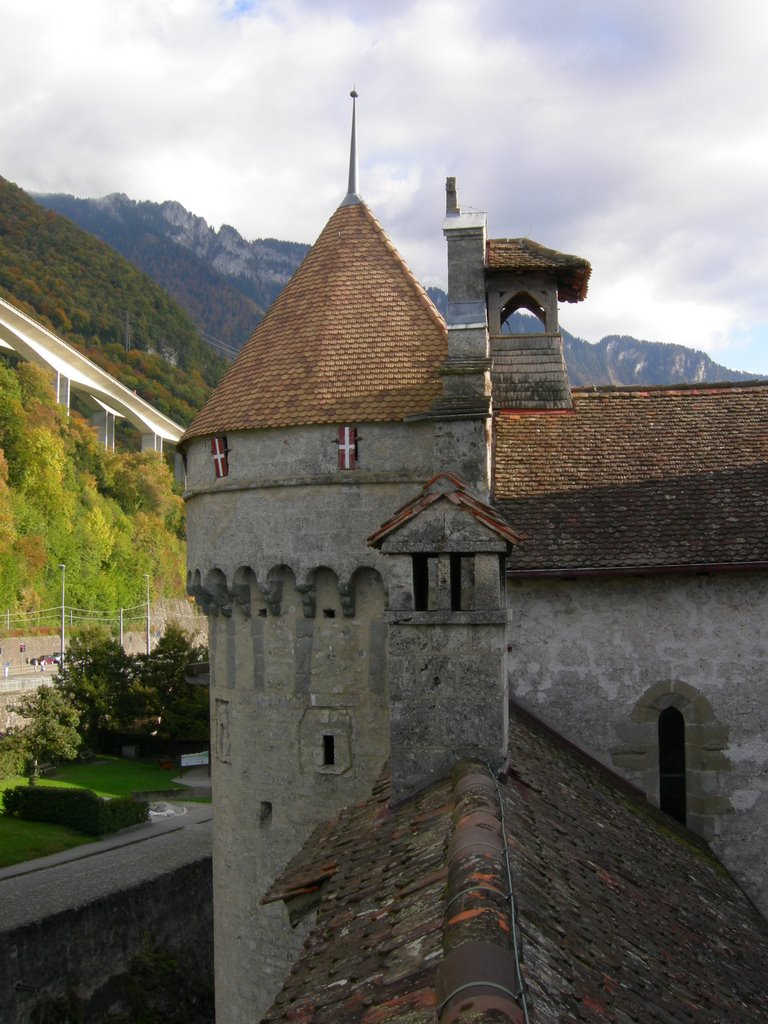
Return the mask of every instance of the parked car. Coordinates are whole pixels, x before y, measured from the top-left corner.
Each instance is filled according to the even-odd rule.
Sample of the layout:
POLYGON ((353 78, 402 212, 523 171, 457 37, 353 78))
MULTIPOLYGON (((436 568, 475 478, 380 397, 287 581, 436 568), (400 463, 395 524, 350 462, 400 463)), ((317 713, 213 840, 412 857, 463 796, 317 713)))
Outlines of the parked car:
POLYGON ((60 664, 60 653, 53 653, 55 654, 44 655, 36 657, 30 659, 30 665, 35 666, 60 664))

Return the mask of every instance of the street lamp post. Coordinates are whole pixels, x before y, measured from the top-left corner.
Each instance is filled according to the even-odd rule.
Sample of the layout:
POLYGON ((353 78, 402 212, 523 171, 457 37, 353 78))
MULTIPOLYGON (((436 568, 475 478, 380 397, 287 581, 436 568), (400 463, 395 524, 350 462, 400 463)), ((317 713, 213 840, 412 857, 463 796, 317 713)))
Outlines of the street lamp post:
POLYGON ((144 574, 144 578, 146 582, 146 652, 149 656, 151 647, 150 636, 150 578, 148 574, 144 574))
POLYGON ((60 637, 60 671, 63 666, 64 657, 65 635, 65 583, 66 565, 61 563, 59 565, 62 574, 61 579, 61 614, 60 637))

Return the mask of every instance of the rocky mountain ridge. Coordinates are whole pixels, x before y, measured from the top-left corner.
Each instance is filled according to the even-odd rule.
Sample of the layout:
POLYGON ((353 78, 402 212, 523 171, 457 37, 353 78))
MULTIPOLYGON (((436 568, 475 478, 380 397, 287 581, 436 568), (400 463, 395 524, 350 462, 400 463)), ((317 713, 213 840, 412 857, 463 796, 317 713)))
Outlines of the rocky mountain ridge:
POLYGON ((160 203, 133 200, 120 192, 97 199, 81 199, 64 194, 32 195, 39 204, 64 216, 111 246, 159 284, 190 314, 207 340, 220 350, 233 354, 240 348, 291 276, 310 246, 273 239, 245 240, 231 225, 223 225, 217 232, 201 217, 187 211, 180 203, 171 200, 160 203))
MULTIPOLYGON (((248 241, 232 226, 224 224, 218 231, 174 200, 161 203, 133 200, 120 192, 98 199, 78 199, 70 195, 54 194, 32 196, 42 206, 65 216, 109 244, 169 292, 197 324, 207 341, 230 356, 240 348, 309 250, 308 245, 267 238, 248 241)), ((716 364, 706 353, 677 345, 646 341, 623 335, 608 335, 596 343, 587 342, 563 330, 565 356, 572 385, 644 385, 746 380, 762 378, 716 364)), ((511 324, 513 331, 538 331, 543 328, 535 318, 517 313, 511 324)), ((446 295, 441 289, 430 288, 428 292, 440 311, 445 313, 446 295)))

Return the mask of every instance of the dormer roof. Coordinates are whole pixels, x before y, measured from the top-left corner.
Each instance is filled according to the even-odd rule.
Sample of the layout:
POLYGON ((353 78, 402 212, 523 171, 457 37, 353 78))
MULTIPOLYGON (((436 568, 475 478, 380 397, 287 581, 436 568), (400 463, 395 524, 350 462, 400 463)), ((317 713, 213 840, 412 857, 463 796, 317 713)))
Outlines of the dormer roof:
MULTIPOLYGON (((449 473, 441 473, 429 480, 415 497, 402 506, 368 538, 367 543, 378 548, 392 535, 401 530, 441 503, 450 509, 459 511, 467 515, 470 520, 482 528, 483 533, 509 546, 521 544, 524 539, 512 530, 509 525, 492 506, 484 502, 469 492, 459 478, 449 473)), ((451 534, 459 550, 464 535, 461 531, 449 531, 444 538, 450 547, 451 534)))
POLYGON ((390 422, 427 411, 442 389, 437 371, 447 352, 447 332, 443 320, 363 200, 339 206, 289 283, 283 290, 182 439, 230 431, 342 422, 390 422))
POLYGON ((486 251, 486 267, 489 272, 529 273, 533 271, 549 271, 557 278, 558 297, 561 301, 578 302, 586 297, 592 267, 587 260, 574 255, 562 253, 544 246, 527 238, 500 238, 488 240, 486 251))

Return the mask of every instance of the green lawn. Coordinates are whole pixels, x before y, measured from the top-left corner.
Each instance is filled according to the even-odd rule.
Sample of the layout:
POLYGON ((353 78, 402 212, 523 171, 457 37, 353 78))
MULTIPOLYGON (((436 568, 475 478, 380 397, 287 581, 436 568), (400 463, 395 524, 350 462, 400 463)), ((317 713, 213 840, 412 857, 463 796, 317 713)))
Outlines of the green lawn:
MULTIPOLYGON (((95 762, 66 764, 40 779, 38 785, 90 789, 102 797, 126 796, 135 791, 150 791, 175 789, 184 790, 172 780, 179 772, 178 768, 164 769, 157 765, 116 758, 99 757, 95 762)), ((94 837, 87 836, 66 827, 48 823, 24 821, 0 814, 0 867, 45 856, 82 844, 94 841, 94 837)), ((25 777, 0 778, 0 790, 28 783, 25 777)))
POLYGON ((0 815, 0 868, 56 853, 77 846, 95 841, 95 837, 89 836, 64 826, 49 823, 25 821, 17 818, 0 815))
MULTIPOLYGON (((185 788, 172 781, 180 773, 178 768, 164 769, 155 764, 150 764, 117 758, 99 757, 95 761, 87 763, 73 763, 60 766, 52 773, 44 776, 37 783, 41 786, 59 786, 90 789, 102 797, 125 796, 135 791, 153 791, 185 788)), ((27 783, 27 779, 21 777, 13 777, 0 780, 0 790, 27 783)))

